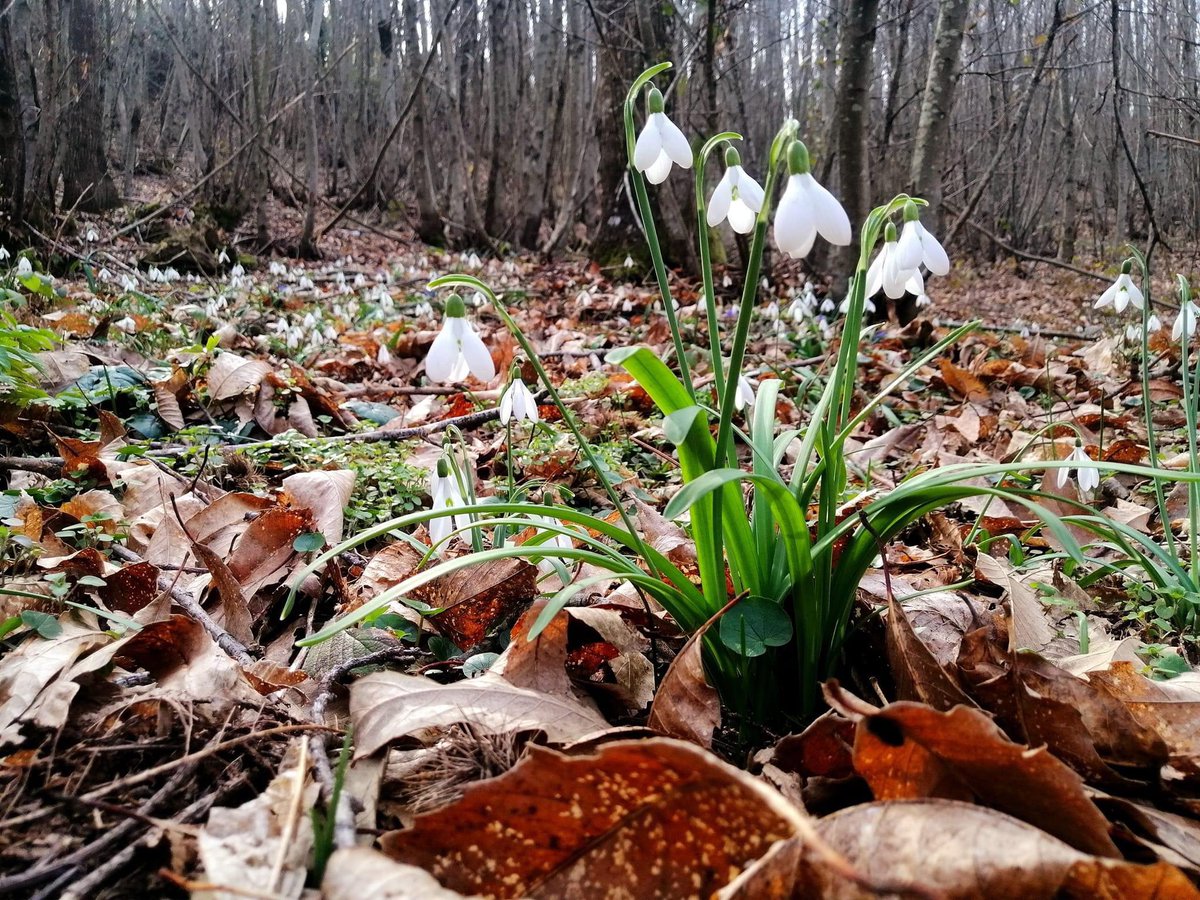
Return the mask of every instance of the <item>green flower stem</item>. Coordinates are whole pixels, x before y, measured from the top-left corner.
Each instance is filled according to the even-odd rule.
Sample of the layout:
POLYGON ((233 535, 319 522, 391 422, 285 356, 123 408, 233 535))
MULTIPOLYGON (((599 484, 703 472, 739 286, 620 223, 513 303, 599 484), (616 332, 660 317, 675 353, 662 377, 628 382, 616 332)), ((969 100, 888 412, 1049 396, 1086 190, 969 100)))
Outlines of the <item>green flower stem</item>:
MULTIPOLYGON (((1152 307, 1150 270, 1147 258, 1138 248, 1130 246, 1131 255, 1138 264, 1142 275, 1143 293, 1141 340, 1142 344, 1141 379, 1143 410, 1147 431, 1147 443, 1150 468, 1157 469, 1159 463, 1156 434, 1153 418, 1153 402, 1150 390, 1150 380, 1149 319, 1152 307)), ((1156 504, 1163 529, 1164 540, 1173 560, 1178 561, 1178 551, 1174 536, 1171 531, 1165 492, 1159 478, 1153 478, 1156 504)))
MULTIPOLYGON (((1191 377, 1190 362, 1190 351, 1191 337, 1185 328, 1181 338, 1181 371, 1189 453, 1189 472, 1195 473, 1200 470, 1198 462, 1196 390, 1200 382, 1200 358, 1197 362, 1196 381, 1191 377)), ((1193 579, 1197 571, 1197 562, 1200 555, 1200 536, 1197 532, 1200 527, 1200 484, 1188 482, 1189 530, 1189 553, 1188 566, 1193 579)), ((1180 316, 1184 314, 1191 299, 1190 284, 1184 275, 1176 275, 1181 304, 1180 316)), ((1144 311, 1143 319, 1148 316, 1144 311)))
POLYGON ((629 174, 634 187, 634 192, 646 239, 669 326, 683 384, 694 399, 695 394, 682 337, 670 292, 668 277, 643 175, 636 168, 633 162, 636 144, 634 109, 638 90, 658 72, 670 68, 671 63, 661 63, 643 72, 636 80, 627 95, 624 107, 624 118, 629 174))
POLYGON ((716 396, 720 398, 724 393, 724 378, 718 313, 716 307, 714 282, 711 263, 710 231, 707 223, 706 184, 706 171, 709 154, 723 141, 742 140, 742 135, 732 132, 724 132, 709 139, 702 147, 697 158, 695 174, 695 200, 697 212, 697 234, 709 334, 710 350, 716 396))
POLYGON ((636 543, 637 552, 646 560, 653 576, 660 576, 635 525, 615 489, 608 479, 588 440, 581 433, 571 410, 566 407, 541 362, 536 350, 521 330, 507 309, 487 284, 471 276, 458 274, 443 276, 430 282, 429 287, 434 289, 457 284, 473 287, 483 293, 491 302, 498 315, 522 348, 538 375, 585 458, 600 482, 602 487, 636 543))

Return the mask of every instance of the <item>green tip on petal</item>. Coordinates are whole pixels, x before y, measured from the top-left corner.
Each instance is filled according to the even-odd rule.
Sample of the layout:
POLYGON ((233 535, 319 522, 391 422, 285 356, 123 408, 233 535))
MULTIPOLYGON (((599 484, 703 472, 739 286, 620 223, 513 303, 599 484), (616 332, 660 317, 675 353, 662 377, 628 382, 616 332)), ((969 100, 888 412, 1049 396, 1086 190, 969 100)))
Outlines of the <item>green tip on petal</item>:
POLYGON ((919 207, 911 199, 905 202, 903 210, 903 220, 905 223, 919 220, 919 207))
POLYGON ((651 86, 647 93, 647 109, 650 114, 661 113, 664 111, 664 99, 662 93, 656 88, 651 86))
POLYGON ((1125 275, 1129 275, 1132 270, 1133 259, 1127 259, 1123 261, 1121 268, 1121 274, 1125 275))
POLYGON ((737 149, 732 146, 728 146, 725 151, 724 158, 726 166, 729 167, 740 165, 740 154, 737 149))
POLYGON ((446 457, 440 457, 437 462, 437 473, 438 477, 443 478, 450 476, 450 468, 449 463, 446 457))
POLYGON ((466 314, 466 308, 465 303, 459 294, 455 293, 449 296, 446 301, 444 312, 446 318, 465 318, 466 314))
POLYGON ((889 221, 886 225, 884 234, 885 242, 893 242, 897 241, 897 232, 894 224, 889 221))
POLYGON ((802 141, 796 140, 789 145, 787 155, 789 174, 804 174, 810 172, 810 161, 809 154, 805 145, 802 141))

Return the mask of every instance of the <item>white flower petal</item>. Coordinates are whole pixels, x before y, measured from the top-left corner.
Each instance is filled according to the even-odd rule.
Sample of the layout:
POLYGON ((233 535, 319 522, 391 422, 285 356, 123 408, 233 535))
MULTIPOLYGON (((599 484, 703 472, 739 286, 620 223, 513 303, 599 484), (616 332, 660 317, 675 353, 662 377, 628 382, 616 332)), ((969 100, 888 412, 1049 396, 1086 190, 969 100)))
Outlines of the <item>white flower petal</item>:
POLYGON ((754 230, 757 218, 757 214, 740 197, 733 202, 728 211, 728 220, 734 231, 741 234, 748 234, 754 230))
POLYGON ((799 176, 802 180, 802 186, 812 207, 811 214, 817 230, 821 236, 836 246, 848 246, 852 239, 852 231, 848 216, 839 202, 832 194, 815 180, 809 172, 799 176))
POLYGON ((904 223, 898 242, 898 252, 901 265, 906 269, 917 269, 923 261, 923 252, 918 222, 914 220, 904 223))
POLYGON ((939 241, 917 221, 917 231, 920 237, 924 263, 931 273, 941 276, 947 275, 950 270, 950 264, 947 254, 939 241))
POLYGON ((1094 304, 1094 308, 1099 309, 1113 305, 1118 291, 1121 285, 1119 279, 1103 292, 1094 304))
POLYGON ((776 212, 774 227, 775 240, 779 249, 795 257, 798 250, 807 244, 810 249, 816 230, 806 208, 804 192, 799 181, 801 175, 791 175, 776 212))
POLYGON ((449 320, 435 338, 425 361, 426 373, 431 381, 438 383, 445 383, 451 381, 455 369, 461 358, 459 342, 447 325, 449 320))
POLYGON ((687 139, 680 129, 667 117, 665 113, 660 113, 659 117, 658 126, 663 148, 673 162, 686 169, 691 167, 693 162, 693 154, 687 139))
POLYGON ((733 190, 736 180, 736 174, 732 166, 725 173, 714 190, 709 202, 707 213, 707 222, 710 227, 716 227, 727 217, 733 196, 733 190))
POLYGON ((663 149, 663 145, 656 116, 661 114, 653 114, 648 117, 638 138, 635 146, 634 159, 635 168, 639 171, 646 171, 658 158, 663 149))
POLYGON ((672 162, 670 158, 664 150, 660 150, 659 154, 649 167, 644 172, 646 179, 653 184, 659 184, 665 181, 669 175, 672 167, 672 162))
POLYGON ((494 378, 496 373, 494 363, 490 353, 479 336, 470 324, 466 322, 466 330, 461 339, 462 349, 462 354, 471 373, 482 382, 489 382, 494 378))
POLYGON ((502 425, 507 425, 512 417, 514 405, 514 393, 516 383, 512 383, 501 397, 499 405, 499 420, 502 425))
POLYGON ((761 211, 765 197, 763 188, 739 166, 737 185, 738 194, 750 209, 757 213, 761 211))

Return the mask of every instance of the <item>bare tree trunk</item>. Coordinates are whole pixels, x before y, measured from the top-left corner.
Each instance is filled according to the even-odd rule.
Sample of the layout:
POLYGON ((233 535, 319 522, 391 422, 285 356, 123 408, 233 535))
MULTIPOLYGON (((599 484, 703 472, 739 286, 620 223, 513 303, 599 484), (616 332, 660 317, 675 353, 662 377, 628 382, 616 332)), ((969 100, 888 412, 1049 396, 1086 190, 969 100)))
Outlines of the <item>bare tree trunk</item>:
POLYGON ((119 200, 116 188, 108 172, 100 74, 100 56, 97 45, 96 0, 68 0, 66 8, 68 40, 70 55, 68 75, 72 95, 64 116, 65 146, 63 161, 63 206, 86 212, 101 212, 116 206, 119 200))
POLYGON ((406 52, 406 68, 409 78, 417 88, 416 102, 413 111, 413 122, 415 151, 411 168, 417 204, 417 216, 416 231, 421 240, 427 244, 440 245, 445 244, 445 234, 442 221, 435 202, 427 150, 430 146, 426 125, 427 112, 425 86, 416 84, 421 75, 421 50, 418 37, 416 3, 406 1, 403 5, 406 52))
POLYGON ((909 172, 910 191, 929 201, 928 226, 935 229, 939 220, 942 191, 940 164, 949 128, 959 74, 959 61, 969 0, 940 0, 934 35, 934 44, 929 63, 919 116, 917 136, 909 172))
POLYGON ((10 243, 14 241, 24 218, 25 192, 24 187, 25 147, 19 94, 14 65, 15 57, 9 18, 0 18, 0 134, 7 135, 7 139, 0 140, 0 243, 10 243))

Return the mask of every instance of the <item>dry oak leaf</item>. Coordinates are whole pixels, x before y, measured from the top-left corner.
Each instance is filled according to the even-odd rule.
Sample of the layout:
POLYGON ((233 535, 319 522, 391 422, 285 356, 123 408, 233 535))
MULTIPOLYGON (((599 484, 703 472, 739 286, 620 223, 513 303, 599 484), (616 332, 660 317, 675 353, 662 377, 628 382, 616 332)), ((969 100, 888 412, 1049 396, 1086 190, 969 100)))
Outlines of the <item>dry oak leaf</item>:
POLYGON ((737 598, 727 603, 690 637, 671 663, 663 678, 652 704, 647 722, 648 727, 668 736, 687 740, 710 749, 713 735, 721 720, 721 707, 718 694, 708 681, 703 665, 702 650, 702 637, 721 616, 737 603, 737 598))
POLYGON ((957 395, 971 402, 983 402, 989 399, 990 393, 987 387, 977 376, 944 358, 938 361, 941 374, 948 388, 957 395))
MULTIPOLYGON (((868 879, 889 880, 894 886, 915 885, 927 896, 997 900, 1038 900, 1056 898, 1136 897, 1140 900, 1189 900, 1200 896, 1182 872, 1165 863, 1145 865, 1087 855, 1023 822, 992 810, 948 800, 906 800, 863 804, 840 811, 817 822, 818 833, 868 879)), ((826 900, 847 900, 877 896, 818 867, 802 866, 796 896, 822 897, 826 900)))
POLYGON ((465 723, 487 734, 541 730, 554 743, 568 743, 607 729, 609 723, 597 712, 577 699, 512 686, 501 680, 474 679, 449 685, 441 685, 427 678, 382 671, 360 679, 351 687, 350 708, 356 736, 356 756, 368 756, 391 741, 424 729, 465 723))
MULTIPOLYGON (((922 701, 939 710, 947 710, 959 705, 974 706, 974 702, 964 693, 955 676, 941 664, 914 629, 902 605, 889 594, 886 630, 886 652, 896 685, 898 696, 903 700, 922 701)), ((952 594, 944 591, 959 610, 967 605, 952 594)))
POLYGON ((418 817, 411 829, 384 834, 381 849, 395 859, 427 869, 448 889, 496 897, 709 897, 748 869, 778 843, 811 833, 812 824, 800 811, 760 781, 690 744, 663 738, 605 744, 593 754, 571 756, 533 745, 523 759, 504 775, 469 786, 460 800, 448 807, 418 817))
POLYGON ((256 390, 265 377, 271 374, 272 369, 269 364, 260 360, 249 360, 228 352, 222 352, 217 357, 208 374, 207 385, 210 399, 215 402, 238 397, 251 390, 256 390))
POLYGON ((1154 681, 1140 674, 1133 663, 1116 661, 1109 670, 1087 672, 1088 680, 1125 704, 1129 711, 1141 724, 1157 733, 1166 744, 1171 765, 1192 778, 1200 774, 1200 730, 1196 727, 1200 719, 1200 673, 1186 673, 1168 681, 1154 681))
POLYGON ((325 538, 328 545, 333 546, 341 541, 344 528, 344 510, 349 504, 357 476, 352 470, 322 470, 298 473, 283 479, 281 485, 290 506, 306 507, 312 511, 316 524, 316 528, 325 538))
POLYGON ((1111 837, 1107 820, 1086 793, 1080 776, 1044 748, 1032 748, 1010 741, 985 713, 963 706, 942 713, 924 704, 900 701, 878 709, 851 694, 832 681, 825 685, 826 698, 834 709, 857 721, 853 765, 879 800, 930 798, 972 800, 1015 816, 1092 855, 1120 857, 1111 837))

